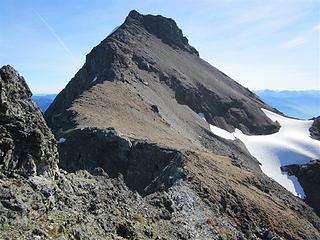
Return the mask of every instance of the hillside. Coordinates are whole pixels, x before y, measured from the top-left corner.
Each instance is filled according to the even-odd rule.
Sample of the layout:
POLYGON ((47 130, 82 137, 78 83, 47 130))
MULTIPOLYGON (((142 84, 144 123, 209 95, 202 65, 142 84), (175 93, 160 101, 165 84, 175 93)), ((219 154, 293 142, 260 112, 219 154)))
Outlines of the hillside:
MULTIPOLYGON (((254 137, 277 134, 283 129, 283 122, 275 121, 271 116, 288 119, 282 113, 264 102, 254 94, 199 57, 198 51, 189 44, 187 39, 172 19, 161 16, 143 15, 133 10, 129 14, 124 23, 92 50, 86 57, 86 62, 55 99, 45 113, 45 118, 57 141, 51 141, 52 150, 58 149, 59 155, 58 170, 55 158, 44 163, 50 164, 51 174, 39 171, 26 175, 20 173, 20 165, 11 169, 1 167, 0 178, 1 225, 0 238, 27 239, 205 239, 315 239, 320 239, 320 219, 315 210, 302 199, 294 195, 262 171, 261 164, 252 154, 245 141, 233 136, 241 131, 242 136, 254 137)), ((22 86, 17 92, 23 95, 27 93, 28 104, 32 104, 30 91, 21 77, 14 77, 22 86)), ((37 112, 39 121, 44 122, 38 109, 20 107, 21 115, 37 112)), ((16 102, 4 101, 1 97, 0 109, 14 108, 16 102)), ((308 187, 309 178, 302 172, 303 187, 308 187)), ((1 87, 1 96, 10 96, 10 91, 1 87)), ((313 201, 318 193, 307 191, 313 201)), ((35 161, 35 167, 43 167, 43 162, 35 161)), ((37 146, 47 146, 47 142, 38 141, 37 146)), ((49 129, 44 136, 53 140, 49 129)), ((3 111, 3 118, 10 116, 10 112, 3 111)), ((1 85, 9 79, 1 76, 1 85)), ((24 121, 18 121, 20 126, 29 125, 24 121)), ((293 175, 301 172, 292 170, 293 175)), ((23 141, 25 147, 29 141, 23 141)))

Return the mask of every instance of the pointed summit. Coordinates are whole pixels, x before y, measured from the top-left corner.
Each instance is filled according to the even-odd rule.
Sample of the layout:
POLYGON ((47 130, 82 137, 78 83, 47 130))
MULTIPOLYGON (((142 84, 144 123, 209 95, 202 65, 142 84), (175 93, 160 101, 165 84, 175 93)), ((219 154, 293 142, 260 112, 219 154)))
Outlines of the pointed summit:
MULTIPOLYGON (((159 95, 162 90, 161 96, 168 106, 174 104, 187 106, 194 113, 204 113, 208 122, 229 131, 233 131, 236 127, 246 133, 255 134, 271 133, 277 131, 279 126, 271 121, 260 109, 263 108, 275 111, 274 109, 263 102, 254 94, 205 61, 198 57, 198 52, 188 44, 187 38, 183 36, 182 30, 178 28, 174 20, 158 15, 143 15, 134 10, 129 13, 124 23, 113 33, 105 39, 87 55, 85 64, 57 97, 45 114, 48 124, 54 129, 54 133, 58 135, 73 126, 74 115, 78 113, 69 109, 75 100, 82 99, 81 95, 98 84, 110 82, 121 82, 125 83, 123 90, 127 88, 126 92, 134 92, 140 95, 146 93, 144 100, 154 102, 153 95, 159 95), (175 99, 173 103, 167 101, 171 98, 175 99)), ((172 122, 172 118, 166 121, 172 122)), ((95 126, 94 121, 90 122, 95 126)))
POLYGON ((197 50, 193 47, 188 44, 188 40, 183 34, 182 30, 178 27, 176 23, 173 19, 164 17, 160 15, 143 15, 136 11, 137 10, 132 10, 129 14, 125 21, 124 25, 129 24, 127 25, 134 24, 140 24, 150 33, 155 35, 165 43, 170 45, 173 47, 177 47, 187 51, 198 56, 199 54, 197 50))

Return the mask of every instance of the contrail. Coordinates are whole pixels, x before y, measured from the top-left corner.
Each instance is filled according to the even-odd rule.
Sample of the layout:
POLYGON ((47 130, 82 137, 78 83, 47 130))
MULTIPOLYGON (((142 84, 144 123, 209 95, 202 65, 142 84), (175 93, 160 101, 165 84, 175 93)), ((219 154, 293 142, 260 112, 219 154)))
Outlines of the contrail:
POLYGON ((48 29, 54 37, 67 53, 71 56, 74 61, 76 60, 74 56, 70 50, 63 41, 57 34, 51 26, 40 14, 36 9, 32 8, 32 9, 34 12, 40 19, 48 29))

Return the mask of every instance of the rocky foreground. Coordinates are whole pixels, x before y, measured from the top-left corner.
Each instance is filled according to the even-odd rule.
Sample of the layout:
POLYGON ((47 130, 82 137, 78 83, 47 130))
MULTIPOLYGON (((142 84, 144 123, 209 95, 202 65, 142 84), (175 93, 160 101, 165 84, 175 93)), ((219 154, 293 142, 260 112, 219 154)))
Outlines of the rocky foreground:
POLYGON ((209 122, 225 129, 239 128, 246 133, 273 133, 280 127, 264 115, 260 107, 276 111, 237 83, 199 58, 198 52, 191 46, 173 20, 160 16, 142 15, 133 10, 122 26, 93 49, 83 67, 60 94, 45 114, 48 123, 57 139, 56 143, 40 112, 31 100, 31 94, 23 78, 9 65, 0 69, 0 130, 0 239, 211 239, 320 239, 320 219, 314 209, 262 173, 258 163, 239 141, 232 142, 213 135, 206 124, 196 113, 203 112, 209 122))

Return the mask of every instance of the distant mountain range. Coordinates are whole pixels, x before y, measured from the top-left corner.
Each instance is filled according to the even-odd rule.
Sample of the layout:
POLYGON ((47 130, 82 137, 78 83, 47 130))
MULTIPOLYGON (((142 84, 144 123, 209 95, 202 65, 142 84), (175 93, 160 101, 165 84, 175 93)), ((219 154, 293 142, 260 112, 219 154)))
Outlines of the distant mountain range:
POLYGON ((31 97, 40 109, 43 112, 47 111, 46 110, 53 101, 57 94, 35 94, 31 97))
MULTIPOLYGON (((285 114, 289 116, 304 119, 309 119, 320 115, 320 90, 291 91, 285 90, 284 91, 270 90, 259 90, 254 92, 263 100, 270 105, 276 108, 285 114)), ((35 94, 32 98, 43 112, 47 109, 56 96, 58 94, 35 94)))
POLYGON ((254 91, 259 97, 270 105, 276 108, 287 115, 293 117, 305 119, 309 119, 320 115, 320 90, 294 91, 286 91, 266 90, 254 91))

